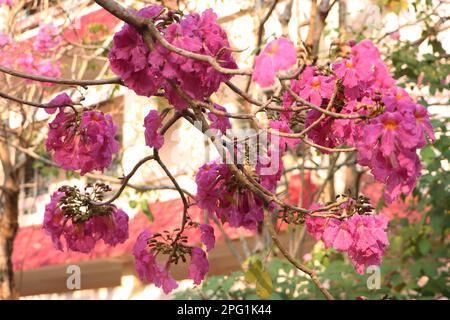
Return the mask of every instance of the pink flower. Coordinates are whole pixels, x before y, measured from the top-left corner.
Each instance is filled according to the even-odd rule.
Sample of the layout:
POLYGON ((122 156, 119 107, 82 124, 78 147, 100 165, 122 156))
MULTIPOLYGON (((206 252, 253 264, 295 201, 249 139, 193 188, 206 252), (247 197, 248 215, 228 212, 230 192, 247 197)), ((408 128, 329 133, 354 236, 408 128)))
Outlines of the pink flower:
MULTIPOLYGON (((285 152, 286 146, 292 149, 293 149, 299 144, 300 140, 295 138, 291 138, 275 135, 277 134, 271 134, 270 137, 271 141, 274 142, 278 143, 279 149, 281 152, 285 152)), ((271 120, 270 119, 269 126, 272 130, 276 132, 280 132, 284 133, 291 134, 293 133, 285 121, 281 121, 271 120)))
POLYGON ((383 216, 380 215, 376 216, 366 216, 354 215, 349 219, 354 229, 353 231, 355 242, 349 250, 348 254, 358 273, 364 274, 365 268, 372 265, 380 265, 382 257, 386 248, 389 244, 386 232, 387 224, 387 219, 383 216))
MULTIPOLYGON (((45 59, 38 62, 35 67, 36 71, 32 73, 42 76, 44 76, 56 78, 61 77, 61 73, 60 62, 58 61, 53 61, 50 59, 45 59)), ((44 82, 40 84, 47 87, 51 87, 55 84, 51 83, 44 82)))
MULTIPOLYGON (((338 145, 339 140, 332 130, 332 126, 334 122, 333 118, 327 116, 325 119, 319 122, 316 126, 309 130, 307 134, 310 139, 317 144, 326 147, 332 148, 338 145)), ((305 124, 305 128, 308 127, 322 115, 322 113, 311 108, 306 115, 305 124)), ((319 150, 324 153, 328 153, 325 150, 319 150)))
POLYGON ((263 217, 263 201, 256 196, 248 189, 238 188, 233 179, 233 177, 226 164, 220 164, 216 162, 211 162, 200 167, 196 175, 197 193, 196 198, 198 206, 211 214, 215 213, 218 218, 228 222, 233 227, 238 227, 242 226, 249 229, 256 229, 258 222, 262 221, 263 217))
POLYGON ((381 59, 381 57, 380 53, 378 49, 373 43, 371 40, 365 39, 364 39, 357 44, 351 47, 351 55, 355 58, 358 63, 363 61, 366 60, 372 60, 372 61, 381 59))
MULTIPOLYGON (((299 96, 300 92, 305 86, 309 79, 313 78, 315 74, 315 67, 307 66, 300 75, 298 80, 294 79, 291 80, 291 89, 299 96)), ((283 96, 283 107, 288 108, 296 105, 296 102, 293 96, 286 90, 283 96)), ((290 121, 294 112, 281 112, 280 118, 285 121, 290 121)))
POLYGON ((145 118, 144 121, 145 133, 145 137, 146 145, 153 147, 157 149, 161 148, 164 143, 164 137, 157 131, 161 128, 162 124, 162 118, 156 110, 151 110, 145 118))
POLYGON ((121 209, 115 209, 111 215, 95 216, 91 219, 95 233, 96 238, 103 239, 105 243, 114 246, 127 240, 129 236, 128 224, 129 218, 127 214, 121 209))
POLYGON ((159 265, 157 267, 157 273, 154 282, 154 284, 158 287, 162 288, 164 293, 168 294, 178 287, 178 283, 176 281, 171 275, 167 266, 159 265))
POLYGON ((345 87, 352 88, 358 86, 360 80, 367 80, 370 72, 370 68, 366 65, 356 63, 355 58, 351 58, 349 59, 344 59, 334 64, 333 65, 333 69, 340 79, 342 79, 342 82, 345 87))
POLYGON ((342 221, 335 219, 331 219, 324 230, 323 237, 324 242, 327 247, 332 247, 338 251, 347 251, 353 243, 353 237, 351 231, 351 227, 348 221, 342 221))
POLYGON ((96 239, 93 232, 91 222, 84 223, 74 223, 70 224, 65 228, 64 235, 68 249, 79 252, 86 253, 91 252, 94 248, 96 243, 96 239))
POLYGON ((209 263, 206 256, 205 252, 201 249, 197 247, 193 247, 191 253, 191 260, 188 269, 189 278, 193 280, 195 284, 199 285, 202 281, 209 270, 209 263))
POLYGON ((257 228, 259 222, 263 220, 263 202, 249 190, 240 190, 234 189, 224 192, 219 199, 219 206, 215 208, 215 212, 218 218, 229 223, 232 228, 242 227, 253 230, 257 228))
MULTIPOLYGON (((364 125, 360 123, 356 123, 353 119, 335 119, 331 125, 331 129, 332 133, 340 144, 346 144, 351 146, 355 146, 357 142, 362 138, 362 133, 364 125)), ((370 98, 364 97, 361 102, 350 100, 342 109, 340 113, 345 114, 362 114, 366 113, 364 109, 358 111, 357 108, 366 107, 364 108, 372 109, 375 104, 370 98)))
POLYGON ((365 140, 363 143, 374 146, 377 144, 379 138, 379 147, 383 155, 387 157, 391 155, 396 148, 412 148, 417 146, 416 132, 414 131, 415 127, 412 117, 406 117, 397 112, 392 113, 386 112, 372 121, 370 124, 365 127, 365 140))
POLYGON ((358 273, 363 274, 366 266, 375 265, 379 265, 385 250, 389 243, 386 231, 388 220, 383 216, 353 214, 351 217, 344 220, 340 220, 333 218, 326 219, 317 217, 305 216, 307 229, 317 240, 322 239, 327 247, 332 247, 336 250, 346 252, 354 265, 358 273))
POLYGON ((411 151, 404 151, 398 154, 397 158, 397 162, 388 169, 388 175, 385 180, 386 186, 384 196, 386 203, 392 203, 395 199, 399 197, 401 193, 408 195, 413 189, 416 183, 417 177, 420 177, 421 167, 420 160, 416 153, 411 151))
POLYGON ((326 76, 315 76, 313 77, 307 78, 304 84, 303 89, 300 90, 300 97, 304 98, 317 106, 321 106, 323 99, 330 99, 334 89, 335 83, 334 78, 326 76))
POLYGON ((49 125, 49 131, 46 145, 47 151, 54 151, 53 158, 56 163, 66 170, 81 170, 80 174, 83 175, 88 172, 95 170, 101 171, 110 165, 112 158, 112 154, 118 151, 118 144, 114 138, 116 131, 116 126, 113 124, 111 116, 95 111, 84 112, 78 124, 75 114, 60 111, 56 117, 49 125))
MULTIPOLYGON (((210 127, 214 129, 216 129, 223 134, 226 134, 227 129, 231 129, 231 124, 229 118, 225 116, 221 116, 213 113, 214 112, 209 112, 208 114, 208 118, 211 122, 210 127)), ((224 107, 217 104, 214 104, 214 108, 217 110, 225 112, 227 111, 224 107)))
POLYGON ((398 87, 394 87, 389 90, 383 97, 383 101, 386 106, 387 111, 393 112, 397 110, 403 112, 408 111, 412 111, 415 105, 407 92, 402 88, 398 87))
POLYGON ((72 106, 75 104, 67 93, 64 92, 59 94, 47 103, 47 107, 54 106, 54 108, 46 108, 45 110, 48 114, 52 114, 56 112, 57 108, 62 108, 68 106, 72 106))
POLYGON ((4 4, 10 6, 11 8, 12 4, 12 0, 0 0, 0 5, 4 4))
POLYGON ((135 267, 139 277, 143 281, 149 283, 154 283, 158 287, 162 288, 165 294, 169 294, 174 289, 178 287, 177 283, 170 274, 168 267, 157 263, 155 254, 149 247, 147 241, 151 236, 151 232, 146 229, 139 235, 133 248, 133 253, 135 260, 135 267))
POLYGON ((61 38, 57 35, 58 31, 53 23, 44 24, 40 25, 37 36, 36 36, 34 44, 34 50, 42 52, 47 52, 51 50, 57 46, 61 42, 61 38))
POLYGON ((143 281, 153 283, 155 275, 159 272, 154 254, 149 250, 147 242, 151 235, 151 233, 147 228, 141 232, 137 239, 132 252, 134 256, 135 260, 135 267, 139 277, 143 281))
MULTIPOLYGON (((238 67, 228 49, 230 47, 226 33, 217 23, 217 16, 210 8, 200 15, 195 13, 188 15, 178 23, 171 24, 164 32, 165 38, 171 43, 186 50, 206 55, 215 56, 223 67, 234 69, 238 67)), ((186 93, 191 97, 195 99, 202 100, 217 91, 221 83, 230 80, 232 75, 223 74, 217 71, 208 63, 195 60, 184 57, 172 52, 167 52, 166 49, 159 46, 158 50, 149 58, 158 60, 164 77, 170 79, 175 80, 186 93)), ((163 86, 170 103, 179 109, 183 109, 187 107, 187 102, 182 100, 167 81, 163 86)))
POLYGON ((63 251, 63 245, 60 239, 62 234, 64 230, 64 222, 65 218, 63 213, 59 206, 59 202, 65 193, 56 191, 51 197, 50 203, 46 205, 45 210, 44 217, 43 228, 46 234, 50 235, 53 243, 56 249, 63 251))
POLYGON ((28 73, 30 73, 34 74, 35 72, 35 60, 32 54, 30 53, 23 53, 21 54, 20 54, 17 60, 18 64, 20 67, 21 68, 28 73))
POLYGON ((292 67, 296 62, 296 50, 294 44, 289 40, 283 37, 281 37, 268 43, 264 50, 255 58, 255 67, 252 79, 262 87, 268 87, 274 83, 276 72, 280 70, 286 70, 292 67))
POLYGON ((2 48, 7 45, 10 44, 11 40, 9 36, 3 33, 0 33, 0 48, 2 48))
MULTIPOLYGON (((316 240, 320 240, 322 237, 325 229, 328 223, 329 219, 321 217, 314 217, 309 214, 305 216, 305 222, 307 230, 316 240)), ((322 206, 319 204, 312 204, 309 209, 312 210, 320 208, 322 206)))
MULTIPOLYGON (((132 26, 125 24, 120 31, 114 34, 113 45, 109 54, 109 59, 112 71, 121 77, 127 87, 133 90, 139 95, 150 96, 154 95, 162 83, 161 77, 156 73, 148 62, 149 49, 137 30, 132 26)), ((159 13, 163 8, 157 5, 153 5, 137 12, 137 15, 150 19, 159 13)))
POLYGON ((218 190, 222 183, 220 180, 221 176, 220 174, 221 166, 215 162, 210 162, 200 167, 196 175, 195 179, 197 186, 197 199, 199 207, 206 210, 210 212, 214 212, 217 206, 219 199, 220 195, 220 191, 218 190))
MULTIPOLYGON (((376 180, 385 183, 385 201, 391 202, 402 193, 407 193, 412 190, 420 173, 420 162, 415 154, 417 149, 425 146, 427 137, 433 141, 434 133, 425 108, 415 103, 404 89, 396 86, 395 82, 375 45, 369 39, 352 46, 349 58, 332 64, 332 68, 344 88, 338 92, 332 111, 344 114, 365 117, 364 121, 352 119, 325 117, 306 134, 316 144, 330 148, 342 145, 357 147, 357 157, 358 163, 369 167, 376 180)), ((316 104, 322 104, 329 99, 332 89, 330 85, 322 91, 323 82, 328 84, 332 79, 324 68, 306 67, 298 80, 291 80, 291 89, 299 96, 316 104)), ((303 126, 308 127, 323 115, 315 110, 308 110, 303 126)), ((296 105, 296 100, 286 91, 282 105, 287 108, 296 105)), ((280 112, 280 120, 295 124, 294 112, 280 112)))
POLYGON ((370 40, 364 40, 352 47, 350 57, 333 64, 332 67, 335 72, 341 80, 346 90, 346 95, 356 88, 362 88, 368 84, 373 80, 374 72, 377 65, 384 65, 378 50, 370 40))
POLYGON ((400 38, 400 32, 398 31, 393 32, 389 33, 389 37, 394 40, 397 40, 397 42, 400 38))
POLYGON ((382 215, 373 216, 365 215, 353 215, 349 220, 352 226, 353 230, 352 232, 355 239, 355 245, 356 249, 361 250, 366 250, 371 247, 380 246, 385 246, 389 245, 389 241, 386 232, 384 231, 387 227, 388 222, 386 217, 382 215))
POLYGON ((425 135, 433 142, 435 141, 435 137, 433 128, 430 122, 428 113, 426 108, 420 104, 416 104, 413 113, 414 117, 416 121, 419 144, 418 147, 421 148, 426 145, 426 140, 425 135))
POLYGON ((212 226, 208 224, 200 224, 201 238, 202 243, 205 244, 207 251, 209 251, 214 248, 215 244, 215 239, 214 230, 212 226))
MULTIPOLYGON (((179 96, 172 84, 175 83, 192 98, 202 100, 217 91, 221 83, 230 79, 231 75, 222 74, 216 70, 208 63, 191 59, 169 51, 156 41, 154 50, 150 51, 137 30, 126 23, 120 32, 115 34, 113 46, 110 52, 109 57, 112 70, 122 78, 126 86, 132 89, 139 95, 152 96, 160 89, 164 89, 165 96, 173 106, 180 110, 187 108, 187 102, 179 96)), ((201 15, 195 14, 185 15, 180 22, 175 22, 160 31, 168 42, 182 49, 201 54, 216 57, 222 66, 228 68, 238 68, 230 52, 226 33, 217 23, 217 16, 210 8, 201 15)), ((153 5, 138 11, 137 14, 150 19, 162 11, 162 6, 153 5)))
MULTIPOLYGON (((270 136, 271 142, 266 153, 263 152, 258 156, 257 161, 255 168, 256 173, 259 175, 259 179, 262 186, 271 192, 275 192, 277 184, 280 179, 282 175, 283 169, 283 163, 282 156, 284 151, 285 145, 280 146, 280 145, 273 142, 277 141, 280 142, 279 138, 274 135, 270 136), (272 140, 275 136, 278 140, 272 140)), ((288 140, 294 140, 293 138, 288 140)))
POLYGON ((415 151, 404 148, 400 149, 397 149, 386 158, 377 146, 367 143, 366 145, 362 144, 358 144, 358 163, 369 166, 375 179, 386 184, 384 198, 387 203, 391 203, 393 201, 402 193, 406 195, 410 193, 414 187, 421 170, 420 160, 415 151))
POLYGON ((388 69, 386 65, 383 61, 379 60, 374 63, 374 83, 379 89, 384 90, 390 88, 395 85, 395 81, 390 74, 388 69))
POLYGON ((275 82, 276 71, 274 69, 272 60, 270 56, 265 54, 259 54, 255 59, 255 68, 253 74, 253 81, 259 84, 260 87, 264 88, 274 84, 275 82))
POLYGON ((312 257, 311 253, 307 253, 303 256, 303 260, 306 262, 311 261, 313 259, 313 255, 312 257))
POLYGON ((128 216, 124 211, 113 206, 103 207, 104 214, 99 216, 94 215, 90 212, 84 212, 84 216, 81 220, 78 213, 72 211, 74 210, 65 211, 68 204, 68 200, 65 192, 57 191, 52 194, 50 203, 46 207, 44 218, 43 228, 46 233, 52 237, 52 241, 55 247, 59 250, 63 251, 63 244, 60 238, 63 236, 68 249, 84 253, 89 253, 95 246, 97 241, 102 240, 107 244, 113 246, 125 242, 128 238, 128 216))

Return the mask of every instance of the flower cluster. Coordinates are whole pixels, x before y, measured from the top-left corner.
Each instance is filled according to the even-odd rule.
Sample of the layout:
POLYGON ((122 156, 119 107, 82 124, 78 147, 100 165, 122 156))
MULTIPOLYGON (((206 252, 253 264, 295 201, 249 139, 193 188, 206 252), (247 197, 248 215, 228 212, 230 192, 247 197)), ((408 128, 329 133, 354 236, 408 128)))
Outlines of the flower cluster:
MULTIPOLYGON (((183 109, 187 107, 187 103, 177 92, 176 87, 178 86, 192 98, 203 100, 204 97, 208 97, 218 89, 221 82, 229 80, 231 76, 222 74, 214 69, 209 63, 191 59, 170 51, 161 45, 158 41, 155 40, 151 51, 137 30, 133 27, 127 24, 114 36, 113 45, 109 57, 112 70, 123 79, 126 86, 132 89, 139 95, 152 96, 156 94, 159 89, 163 89, 165 97, 178 109, 183 109)), ((210 8, 201 15, 194 13, 183 17, 179 22, 169 21, 171 14, 160 24, 159 30, 168 42, 182 49, 195 53, 215 57, 223 67, 232 68, 238 68, 230 53, 228 40, 225 31, 216 23, 217 16, 210 8)), ((136 12, 140 16, 150 19, 162 19, 161 14, 163 10, 161 6, 153 5, 136 12)))
MULTIPOLYGON (((135 28, 126 23, 121 30, 114 35, 113 45, 109 54, 109 59, 112 71, 120 76, 127 87, 133 89, 138 95, 151 96, 158 90, 160 82, 158 75, 151 66, 149 61, 149 49, 146 45, 143 39, 135 28)), ((137 15, 150 19, 156 17, 163 9, 161 6, 153 5, 138 11, 137 15)))
MULTIPOLYGON (((156 257, 160 254, 173 254, 178 252, 173 250, 171 245, 165 244, 156 240, 161 237, 161 234, 152 234, 147 228, 139 236, 133 249, 136 270, 140 279, 146 282, 154 284, 162 289, 167 294, 178 287, 178 283, 174 279, 170 273, 170 266, 172 262, 178 263, 178 259, 172 260, 172 256, 167 263, 159 263, 156 257)), ((207 259, 206 254, 203 250, 197 247, 187 247, 178 243, 176 248, 181 251, 180 256, 183 261, 186 261, 185 255, 190 254, 190 261, 188 269, 188 274, 195 284, 200 284, 209 270, 209 263, 207 259)))
POLYGON ((48 24, 42 24, 39 28, 34 44, 34 49, 41 52, 45 52, 53 49, 61 42, 61 38, 58 35, 58 30, 52 22, 48 24))
POLYGON ((196 175, 197 193, 197 199, 199 207, 206 210, 211 214, 215 213, 217 217, 223 221, 227 221, 232 227, 244 227, 250 229, 256 229, 257 223, 263 219, 263 201, 246 188, 240 186, 229 170, 227 165, 216 162, 210 162, 200 167, 196 175))
MULTIPOLYGON (((1 51, 0 60, 0 64, 9 68, 20 69, 29 74, 52 77, 61 77, 61 62, 54 60, 55 56, 58 52, 58 45, 61 41, 61 37, 57 35, 58 31, 53 24, 44 24, 40 26, 37 36, 31 39, 22 41, 17 41, 5 34, 0 33, 0 47, 1 51)), ((47 87, 54 85, 46 82, 39 82, 40 85, 47 87)), ((25 81, 29 84, 32 80, 27 80, 25 81)))
MULTIPOLYGON (((396 86, 378 50, 371 41, 365 40, 353 46, 349 57, 332 64, 332 68, 306 67, 298 80, 292 80, 291 85, 293 91, 301 98, 322 108, 327 107, 333 93, 333 88, 337 85, 338 93, 330 111, 348 115, 348 118, 338 119, 326 117, 308 131, 308 137, 321 146, 332 148, 343 144, 356 147, 358 152, 358 163, 369 167, 377 180, 386 184, 385 193, 385 200, 389 203, 396 199, 401 193, 408 194, 413 188, 420 173, 420 162, 415 150, 426 145, 426 137, 434 140, 433 130, 425 107, 414 102, 405 90, 396 86)), ((323 113, 312 108, 306 115, 305 128, 313 124, 323 113)), ((287 109, 295 104, 295 99, 286 91, 284 98, 284 105, 287 109)), ((289 112, 284 115, 289 122, 295 113, 289 112)))
MULTIPOLYGON (((337 251, 346 252, 359 274, 364 274, 366 267, 373 265, 380 265, 382 256, 386 248, 389 244, 386 231, 388 221, 384 215, 367 215, 355 213, 348 218, 341 220, 334 218, 315 217, 310 215, 305 216, 307 231, 318 240, 322 239, 327 248, 332 247, 337 251)), ((316 209, 321 206, 312 206, 311 209, 316 209)), ((349 204, 343 203, 342 209, 349 204)))
MULTIPOLYGON (((59 61, 54 61, 49 58, 40 58, 36 56, 31 53, 23 53, 19 55, 17 60, 19 67, 28 73, 43 76, 52 77, 56 78, 61 76, 61 69, 59 61)), ((50 83, 42 82, 41 85, 50 87, 54 85, 50 83)), ((27 80, 27 82, 31 82, 33 80, 27 80)))
MULTIPOLYGON (((123 210, 119 209, 112 205, 102 206, 90 206, 85 196, 80 195, 77 189, 68 187, 63 187, 52 194, 50 203, 46 205, 44 219, 43 227, 46 233, 51 236, 54 246, 59 250, 63 251, 63 243, 60 237, 64 237, 67 248, 73 251, 88 253, 95 247, 97 241, 102 240, 107 244, 113 246, 123 242, 128 239, 128 216, 123 210)), ((96 187, 97 193, 102 192, 101 187, 96 187)))
POLYGON ((49 131, 46 143, 46 150, 54 152, 53 159, 57 164, 66 170, 81 170, 81 175, 94 170, 102 171, 110 165, 112 158, 112 154, 118 151, 118 144, 115 139, 116 127, 113 123, 110 115, 106 115, 101 112, 95 111, 86 111, 81 114, 60 110, 53 121, 49 125, 49 131))
POLYGON ((168 265, 164 265, 157 263, 156 258, 156 252, 155 252, 149 248, 148 241, 152 235, 149 230, 144 230, 138 237, 133 249, 133 253, 135 260, 135 267, 140 279, 146 282, 153 283, 158 287, 163 288, 163 291, 167 294, 178 287, 177 282, 172 277, 169 272, 168 265))

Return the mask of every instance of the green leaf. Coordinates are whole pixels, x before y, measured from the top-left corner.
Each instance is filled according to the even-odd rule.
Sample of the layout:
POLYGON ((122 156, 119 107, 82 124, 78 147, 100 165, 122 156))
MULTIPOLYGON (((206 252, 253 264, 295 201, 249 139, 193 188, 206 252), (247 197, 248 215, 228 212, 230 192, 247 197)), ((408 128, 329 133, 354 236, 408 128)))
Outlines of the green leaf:
POLYGON ((92 23, 88 25, 88 28, 89 32, 93 33, 104 32, 108 30, 108 27, 106 25, 99 23, 92 23))
POLYGON ((154 221, 154 217, 151 211, 147 201, 145 199, 141 201, 141 209, 147 217, 148 218, 150 222, 152 222, 154 221))
POLYGON ((134 200, 130 200, 129 203, 130 208, 134 208, 133 209, 137 207, 137 202, 134 200))
POLYGON ((248 269, 245 275, 245 281, 256 284, 256 292, 258 296, 262 299, 268 299, 272 293, 273 283, 272 285, 272 280, 268 272, 264 270, 262 264, 260 260, 256 260, 256 261, 250 264, 248 269))
POLYGON ((422 239, 419 243, 419 249, 422 254, 425 255, 430 251, 431 247, 431 242, 426 239, 422 239))
POLYGON ((420 151, 422 160, 428 164, 436 158, 436 155, 431 146, 430 144, 420 151))

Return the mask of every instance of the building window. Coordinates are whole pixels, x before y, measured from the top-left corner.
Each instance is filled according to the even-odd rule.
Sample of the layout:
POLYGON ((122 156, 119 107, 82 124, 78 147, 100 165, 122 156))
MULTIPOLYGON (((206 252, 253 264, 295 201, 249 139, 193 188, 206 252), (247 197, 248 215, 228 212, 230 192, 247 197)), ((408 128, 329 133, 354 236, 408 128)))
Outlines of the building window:
POLYGON ((32 198, 48 193, 49 176, 42 173, 40 169, 35 166, 36 161, 31 158, 27 158, 26 164, 24 170, 22 189, 24 193, 25 198, 32 198))

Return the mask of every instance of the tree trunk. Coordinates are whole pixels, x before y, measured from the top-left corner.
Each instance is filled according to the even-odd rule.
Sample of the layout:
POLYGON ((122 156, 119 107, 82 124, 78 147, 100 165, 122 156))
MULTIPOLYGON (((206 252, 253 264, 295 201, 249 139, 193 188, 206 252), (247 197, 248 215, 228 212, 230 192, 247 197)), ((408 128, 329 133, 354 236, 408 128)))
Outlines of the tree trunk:
POLYGON ((15 286, 14 279, 14 274, 12 258, 14 241, 18 228, 18 209, 19 189, 15 181, 11 181, 11 178, 5 185, 3 189, 3 208, 1 213, 0 211, 0 300, 9 299, 15 299, 18 297, 15 286))

